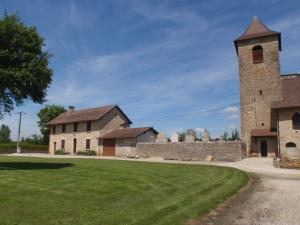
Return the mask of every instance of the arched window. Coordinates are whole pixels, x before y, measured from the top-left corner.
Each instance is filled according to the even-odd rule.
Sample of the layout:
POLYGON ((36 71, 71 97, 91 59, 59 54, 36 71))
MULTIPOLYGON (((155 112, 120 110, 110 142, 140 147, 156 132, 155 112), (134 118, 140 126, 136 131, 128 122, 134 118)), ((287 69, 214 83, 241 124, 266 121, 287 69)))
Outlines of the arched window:
POLYGON ((293 116, 292 118, 293 128, 293 129, 300 130, 300 113, 296 112, 293 116))
POLYGON ((257 45, 253 47, 252 50, 253 63, 262 63, 263 61, 263 50, 262 46, 258 45, 257 45))
POLYGON ((286 147, 289 148, 295 148, 296 146, 296 144, 292 142, 288 142, 287 144, 286 142, 286 147))

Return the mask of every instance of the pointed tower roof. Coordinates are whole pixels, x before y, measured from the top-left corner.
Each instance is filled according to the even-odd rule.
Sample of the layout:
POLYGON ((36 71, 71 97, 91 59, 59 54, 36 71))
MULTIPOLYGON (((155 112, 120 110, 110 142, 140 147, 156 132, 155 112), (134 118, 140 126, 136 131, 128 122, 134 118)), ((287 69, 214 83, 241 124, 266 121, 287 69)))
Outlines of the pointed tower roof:
POLYGON ((278 36, 279 48, 281 51, 281 33, 279 32, 274 31, 270 30, 263 22, 261 22, 255 15, 251 23, 243 34, 243 35, 239 37, 234 41, 237 52, 238 52, 237 46, 237 42, 239 41, 251 39, 268 36, 276 35, 278 36))

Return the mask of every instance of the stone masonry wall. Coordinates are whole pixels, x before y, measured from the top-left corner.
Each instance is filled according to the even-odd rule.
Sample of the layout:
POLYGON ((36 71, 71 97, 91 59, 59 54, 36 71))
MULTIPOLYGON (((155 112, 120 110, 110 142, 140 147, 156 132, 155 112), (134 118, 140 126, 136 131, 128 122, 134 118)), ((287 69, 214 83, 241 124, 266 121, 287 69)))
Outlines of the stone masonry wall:
POLYGON ((129 125, 126 120, 123 116, 117 109, 113 109, 111 112, 107 113, 104 117, 99 120, 91 122, 91 131, 86 131, 86 122, 78 122, 78 131, 74 134, 73 129, 74 123, 66 124, 66 132, 62 134, 62 125, 56 125, 56 133, 50 135, 49 148, 49 154, 54 154, 54 142, 56 142, 56 150, 61 149, 61 144, 62 140, 65 140, 65 151, 68 152, 73 153, 73 139, 76 138, 77 140, 77 147, 76 151, 82 151, 86 149, 86 139, 90 139, 90 149, 98 152, 102 152, 101 142, 99 146, 98 138, 103 134, 114 129, 118 129, 124 127, 128 127, 129 125))
POLYGON ((250 133, 251 129, 263 129, 276 128, 276 120, 271 118, 271 103, 273 100, 277 100, 281 98, 281 89, 280 70, 279 53, 278 36, 270 36, 268 37, 262 37, 250 40, 240 41, 238 44, 239 71, 240 77, 240 91, 241 135, 242 141, 246 143, 248 152, 250 152, 250 133), (253 63, 252 54, 252 48, 257 45, 263 46, 263 56, 264 58, 262 63, 253 63))
POLYGON ((289 109, 281 110, 279 113, 279 127, 280 143, 280 147, 281 155, 289 155, 288 152, 286 145, 289 141, 296 144, 296 150, 298 154, 299 159, 300 157, 300 130, 294 130, 293 127, 292 121, 292 117, 296 112, 300 112, 300 108, 297 108, 293 109, 289 109))
POLYGON ((173 143, 169 142, 167 143, 137 143, 137 146, 135 150, 135 155, 142 157, 161 157, 170 159, 191 160, 204 160, 209 155, 213 155, 213 160, 218 161, 238 161, 245 157, 245 151, 244 144, 240 142, 211 142, 207 143, 199 142, 189 143, 183 142, 173 143))

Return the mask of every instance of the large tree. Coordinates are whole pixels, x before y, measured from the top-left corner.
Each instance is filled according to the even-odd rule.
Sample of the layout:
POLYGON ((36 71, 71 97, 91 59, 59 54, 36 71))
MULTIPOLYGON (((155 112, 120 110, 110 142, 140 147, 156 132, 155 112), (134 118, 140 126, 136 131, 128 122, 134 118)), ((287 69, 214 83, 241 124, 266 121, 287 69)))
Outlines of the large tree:
POLYGON ((10 137, 11 131, 9 127, 9 126, 3 124, 2 126, 1 124, 0 133, 0 142, 9 142, 11 141, 10 137))
POLYGON ((46 124, 50 121, 56 117, 60 114, 64 112, 66 112, 66 110, 63 106, 55 105, 47 105, 42 109, 40 110, 38 114, 37 114, 40 120, 39 120, 38 124, 40 128, 40 131, 43 136, 43 140, 44 144, 48 144, 49 142, 49 138, 50 130, 48 125, 46 124))
POLYGON ((0 119, 3 117, 4 113, 10 113, 14 108, 14 106, 18 106, 24 103, 24 100, 29 99, 36 103, 42 103, 45 101, 46 91, 52 80, 52 71, 49 67, 49 59, 52 55, 43 49, 45 45, 44 40, 37 31, 36 27, 30 26, 25 26, 17 14, 8 15, 6 12, 0 20, 0 103, 0 119))

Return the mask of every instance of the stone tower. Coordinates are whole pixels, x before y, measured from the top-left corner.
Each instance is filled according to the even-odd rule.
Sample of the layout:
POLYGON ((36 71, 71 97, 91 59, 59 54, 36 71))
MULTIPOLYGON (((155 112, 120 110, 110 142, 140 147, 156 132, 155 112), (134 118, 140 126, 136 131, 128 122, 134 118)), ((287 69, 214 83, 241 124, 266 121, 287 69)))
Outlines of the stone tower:
MULTIPOLYGON (((240 94, 241 130, 241 139, 246 143, 248 154, 252 152, 259 152, 252 149, 254 141, 252 135, 252 131, 259 131, 265 137, 272 131, 276 130, 277 125, 271 117, 271 101, 281 99, 281 84, 280 71, 279 52, 281 49, 281 34, 278 32, 272 31, 267 27, 258 19, 254 17, 252 22, 246 30, 243 35, 236 39, 234 42, 239 62, 240 94)), ((269 146, 276 145, 277 139, 273 139, 269 146)))

